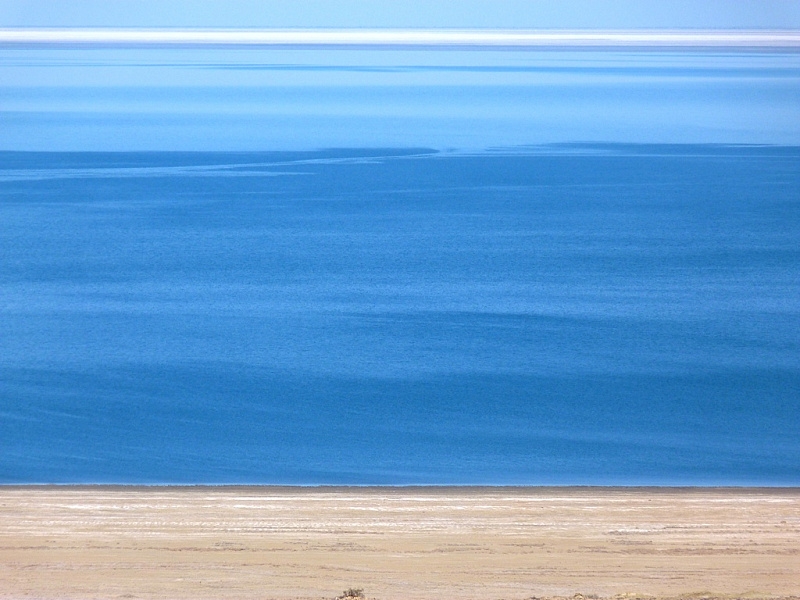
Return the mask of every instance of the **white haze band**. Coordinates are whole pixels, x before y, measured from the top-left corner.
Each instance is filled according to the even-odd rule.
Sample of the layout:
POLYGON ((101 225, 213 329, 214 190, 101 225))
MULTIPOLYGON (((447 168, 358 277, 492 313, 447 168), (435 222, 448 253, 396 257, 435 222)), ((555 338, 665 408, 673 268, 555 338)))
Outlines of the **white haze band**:
POLYGON ((617 31, 582 30, 494 30, 408 29, 165 29, 59 28, 37 29, 0 29, 0 45, 176 46, 324 47, 361 48, 422 48, 521 49, 643 49, 652 50, 691 49, 755 51, 800 51, 800 30, 749 30, 639 30, 617 31))

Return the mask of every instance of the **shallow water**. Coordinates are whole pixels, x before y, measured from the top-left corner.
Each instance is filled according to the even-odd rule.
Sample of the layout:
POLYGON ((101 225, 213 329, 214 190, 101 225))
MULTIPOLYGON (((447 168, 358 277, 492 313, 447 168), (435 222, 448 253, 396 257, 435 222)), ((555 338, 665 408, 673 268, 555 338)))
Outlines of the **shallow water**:
POLYGON ((7 482, 126 482, 628 484, 800 484, 800 149, 789 147, 682 145, 562 145, 467 153, 415 149, 261 153, 4 153, 0 155, 0 308, 0 480, 7 482))

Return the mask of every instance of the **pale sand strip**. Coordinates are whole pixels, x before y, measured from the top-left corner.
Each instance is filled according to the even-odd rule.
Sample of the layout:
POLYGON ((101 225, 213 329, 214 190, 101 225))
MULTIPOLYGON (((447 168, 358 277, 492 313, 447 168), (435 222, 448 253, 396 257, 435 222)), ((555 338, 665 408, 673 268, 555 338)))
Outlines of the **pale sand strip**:
POLYGON ((517 599, 585 593, 603 597, 631 593, 673 597, 694 592, 771 597, 800 596, 800 489, 450 488, 293 488, 271 487, 180 488, 102 487, 0 487, 0 598, 332 598, 348 587, 363 587, 368 597, 383 599, 517 599))

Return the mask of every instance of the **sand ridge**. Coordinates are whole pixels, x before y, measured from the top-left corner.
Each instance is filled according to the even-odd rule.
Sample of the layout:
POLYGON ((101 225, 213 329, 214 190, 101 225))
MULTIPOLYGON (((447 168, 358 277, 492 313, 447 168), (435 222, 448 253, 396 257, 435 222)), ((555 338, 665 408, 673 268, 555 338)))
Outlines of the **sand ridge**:
POLYGON ((716 597, 770 598, 800 596, 800 488, 744 488, 360 487, 197 486, 187 487, 79 486, 0 486, 0 598, 177 598, 334 598, 348 588, 363 588, 367 597, 380 600, 444 598, 462 599, 572 597, 716 597))

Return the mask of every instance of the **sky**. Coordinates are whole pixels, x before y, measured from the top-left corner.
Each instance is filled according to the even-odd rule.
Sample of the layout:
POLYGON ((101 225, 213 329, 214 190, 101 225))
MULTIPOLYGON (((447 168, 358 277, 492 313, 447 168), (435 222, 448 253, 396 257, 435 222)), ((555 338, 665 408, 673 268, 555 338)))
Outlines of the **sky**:
MULTIPOLYGON (((796 48, 767 51, 736 47, 719 50, 612 48, 387 48, 375 44, 356 47, 221 47, 217 44, 0 44, 0 150, 260 150, 405 146, 463 150, 568 142, 800 144, 800 53, 796 48)), ((440 32, 455 28, 475 28, 508 34, 521 29, 590 29, 596 32, 642 29, 657 33, 678 28, 704 35, 725 30, 800 31, 800 2, 770 1, 703 2, 628 0, 544 2, 508 0, 444 2, 347 0, 299 2, 73 0, 69 2, 0 0, 0 28, 29 34, 36 28, 125 28, 141 32, 147 28, 357 28, 360 33, 387 27, 404 32, 422 28, 440 32)))
POLYGON ((389 27, 436 28, 440 27, 475 28, 597 28, 602 29, 663 28, 800 28, 800 2, 789 0, 563 0, 557 2, 538 0, 361 0, 117 0, 71 0, 67 2, 55 2, 51 0, 0 0, 0 26, 7 27, 389 27))

